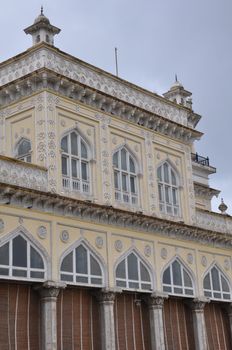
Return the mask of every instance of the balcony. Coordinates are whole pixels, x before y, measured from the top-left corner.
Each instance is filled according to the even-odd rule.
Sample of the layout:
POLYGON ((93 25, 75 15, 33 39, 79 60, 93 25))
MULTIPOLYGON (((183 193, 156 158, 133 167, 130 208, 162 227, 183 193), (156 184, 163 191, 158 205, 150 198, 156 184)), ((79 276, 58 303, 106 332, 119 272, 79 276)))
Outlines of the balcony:
POLYGON ((48 180, 47 169, 33 164, 24 162, 16 159, 7 157, 0 155, 0 182, 5 184, 14 185, 25 188, 33 189, 41 191, 48 191, 48 180))
POLYGON ((191 157, 192 161, 193 162, 197 164, 211 168, 211 173, 216 173, 216 168, 211 166, 209 160, 209 159, 207 156, 206 158, 202 156, 198 155, 198 153, 191 153, 191 157))

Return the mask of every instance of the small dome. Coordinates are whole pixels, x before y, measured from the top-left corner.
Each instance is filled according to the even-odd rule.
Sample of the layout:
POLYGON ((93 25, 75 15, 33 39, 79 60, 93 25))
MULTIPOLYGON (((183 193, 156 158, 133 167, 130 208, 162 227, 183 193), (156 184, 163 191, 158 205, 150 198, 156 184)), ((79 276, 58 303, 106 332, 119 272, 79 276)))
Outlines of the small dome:
POLYGON ((36 24, 40 22, 47 23, 45 24, 50 24, 50 22, 48 18, 44 15, 43 11, 43 7, 41 7, 41 12, 39 16, 35 19, 34 24, 36 24))

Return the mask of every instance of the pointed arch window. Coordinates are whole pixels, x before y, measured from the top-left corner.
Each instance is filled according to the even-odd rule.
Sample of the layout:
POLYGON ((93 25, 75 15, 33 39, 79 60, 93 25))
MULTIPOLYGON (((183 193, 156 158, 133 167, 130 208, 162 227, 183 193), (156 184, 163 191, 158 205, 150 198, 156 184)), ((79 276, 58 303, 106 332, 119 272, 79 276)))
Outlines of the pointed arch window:
POLYGON ((20 160, 30 163, 31 161, 31 142, 29 140, 22 138, 24 139, 21 139, 17 146, 16 153, 17 158, 20 160))
POLYGON ((116 286, 120 287, 124 289, 141 290, 145 291, 146 290, 150 291, 152 289, 152 285, 150 273, 146 266, 138 256, 133 251, 123 260, 117 265, 116 270, 116 286))
POLYGON ((71 284, 89 285, 94 286, 98 286, 98 287, 103 285, 103 274, 102 269, 100 264, 89 249, 85 245, 81 244, 73 250, 64 257, 61 263, 60 276, 61 280, 71 284))
POLYGON ((45 276, 45 268, 43 259, 41 255, 35 247, 26 239, 20 234, 15 237, 0 247, 0 274, 1 278, 23 279, 27 279, 44 280, 45 276))
POLYGON ((193 282, 191 277, 190 275, 181 263, 176 259, 166 268, 163 274, 162 285, 163 283, 163 291, 173 295, 178 295, 193 296, 194 294, 193 282))
POLYGON ((215 266, 211 268, 211 269, 206 275, 203 282, 204 294, 207 298, 208 297, 212 299, 219 300, 225 299, 223 300, 230 300, 231 298, 231 291, 230 286, 226 278, 220 270, 215 266))
POLYGON ((138 205, 138 182, 136 168, 136 163, 133 157, 127 149, 124 147, 118 151, 114 153, 113 157, 114 177, 115 199, 116 201, 133 205, 138 205))
POLYGON ((161 212, 164 213, 175 216, 179 216, 180 214, 179 197, 179 192, 178 179, 176 174, 174 170, 167 161, 158 168, 157 173, 158 182, 159 202, 159 207, 161 212))
POLYGON ((88 148, 86 143, 83 139, 76 131, 72 131, 67 135, 63 137, 61 141, 62 157, 62 176, 63 188, 84 193, 90 193, 90 180, 89 159, 89 155, 88 148))

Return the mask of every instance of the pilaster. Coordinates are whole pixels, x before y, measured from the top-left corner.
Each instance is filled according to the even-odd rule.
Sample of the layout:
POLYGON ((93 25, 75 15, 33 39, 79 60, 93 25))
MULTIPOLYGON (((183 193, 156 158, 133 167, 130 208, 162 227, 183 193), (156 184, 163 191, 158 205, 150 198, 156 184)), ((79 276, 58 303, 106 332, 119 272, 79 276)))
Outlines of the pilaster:
POLYGON ((165 350, 164 326, 163 317, 163 311, 164 301, 169 297, 165 294, 161 293, 153 293, 145 299, 148 305, 149 309, 150 330, 151 338, 151 349, 154 350, 165 350))
POLYGON ((64 283, 56 283, 52 281, 47 281, 41 286, 34 287, 39 292, 40 296, 40 318, 41 340, 41 348, 44 350, 57 350, 57 322, 56 324, 57 316, 57 309, 56 311, 57 303, 57 298, 59 294, 60 289, 67 287, 64 283))
POLYGON ((107 289, 103 289, 103 290, 97 293, 96 295, 98 302, 99 300, 100 307, 101 329, 101 338, 102 350, 114 350, 116 349, 115 340, 115 334, 114 313, 114 303, 116 294, 114 290, 107 289))
POLYGON ((205 305, 209 302, 209 299, 202 297, 203 298, 194 299, 191 303, 190 305, 192 310, 193 320, 194 334, 195 342, 195 346, 196 350, 206 350, 208 349, 207 342, 207 335, 205 321, 204 313, 204 309, 205 305))

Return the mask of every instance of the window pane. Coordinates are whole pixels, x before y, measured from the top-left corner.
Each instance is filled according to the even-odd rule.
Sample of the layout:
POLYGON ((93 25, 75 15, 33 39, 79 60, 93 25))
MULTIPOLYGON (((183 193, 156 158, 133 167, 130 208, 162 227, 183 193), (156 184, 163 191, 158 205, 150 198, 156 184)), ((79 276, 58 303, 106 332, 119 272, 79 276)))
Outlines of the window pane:
POLYGON ((184 270, 183 269, 184 281, 184 286, 187 287, 192 287, 192 282, 190 277, 188 273, 184 270))
POLYGON ((181 288, 174 288, 174 293, 179 294, 183 294, 183 289, 181 288))
POLYGON ((102 284, 102 279, 98 278, 91 278, 91 284, 95 284, 99 285, 102 284))
POLYGON ((127 176, 124 174, 122 174, 122 189, 123 191, 127 191, 127 176))
POLYGON ((181 286, 182 284, 181 271, 181 267, 179 263, 180 262, 174 261, 172 265, 173 279, 173 281, 174 285, 178 285, 181 286))
POLYGON ((157 174, 158 180, 162 182, 162 167, 159 167, 157 171, 157 174))
POLYGON ((230 298, 230 294, 223 294, 223 299, 225 299, 229 300, 230 298))
POLYGON ((139 283, 133 282, 129 282, 129 288, 138 289, 139 287, 139 283))
POLYGON ((130 179, 131 192, 134 193, 136 193, 135 186, 135 177, 131 176, 130 179))
POLYGON ((171 284, 171 278, 170 271, 170 267, 169 267, 164 271, 163 276, 163 284, 171 284))
POLYGON ((131 253, 128 257, 127 259, 128 265, 128 278, 134 280, 138 280, 138 273, 137 256, 136 258, 135 254, 131 253))
POLYGON ((206 289, 211 289, 210 281, 210 277, 209 273, 205 276, 203 284, 205 290, 206 289))
POLYGON ((123 148, 121 151, 121 169, 126 170, 127 170, 127 166, 126 157, 127 153, 125 149, 123 148))
POLYGON ((76 278, 76 282, 83 283, 88 283, 88 277, 78 276, 76 278))
POLYGON ((126 278, 125 265, 125 260, 124 260, 118 264, 116 271, 116 277, 119 278, 126 278))
POLYGON ((30 152, 31 150, 31 145, 30 141, 26 140, 23 140, 19 143, 18 148, 18 155, 21 156, 19 155, 24 155, 30 152))
POLYGON ((36 271, 31 271, 30 276, 31 278, 35 278, 42 279, 44 278, 44 272, 36 271))
POLYGON ((86 274, 88 273, 87 264, 87 251, 81 244, 80 246, 76 248, 76 272, 79 273, 86 274))
POLYGON ((140 266, 141 280, 144 281, 150 281, 150 276, 148 271, 147 270, 147 269, 142 262, 140 262, 140 266))
POLYGON ((221 294, 216 292, 213 293, 214 298, 221 299, 221 294))
POLYGON ((12 275, 16 277, 27 277, 27 271, 23 270, 13 270, 12 275))
POLYGON ((165 186, 165 199, 166 203, 171 203, 170 200, 170 187, 169 186, 165 186))
POLYGON ((91 275, 101 276, 101 270, 99 265, 95 258, 92 256, 90 256, 90 263, 91 271, 91 275))
POLYGON ((9 269, 1 268, 0 269, 0 275, 4 275, 5 277, 5 275, 9 275, 9 269))
POLYGON ((151 284, 142 284, 141 287, 143 290, 151 290, 151 284))
POLYGON ((230 292, 230 289, 228 283, 225 278, 221 275, 221 279, 222 289, 223 292, 230 292))
POLYGON ((87 149, 83 141, 81 141, 81 157, 87 159, 87 149))
POLYGON ((68 153, 68 136, 66 136, 62 138, 61 143, 61 149, 66 153, 68 153))
POLYGON ((87 181, 87 163, 83 162, 81 162, 82 177, 82 181, 83 180, 87 181))
POLYGON ((169 172, 168 174, 169 167, 167 163, 166 162, 163 166, 164 174, 164 182, 169 183, 170 182, 169 179, 169 172))
POLYGON ((213 286, 213 290, 219 291, 220 289, 219 277, 219 273, 217 269, 214 266, 211 271, 212 281, 213 286))
POLYGON ((68 170, 67 161, 69 159, 63 156, 62 157, 62 174, 64 175, 68 175, 68 170))
POLYGON ((188 295, 193 295, 193 290, 187 289, 185 289, 185 294, 188 295))
POLYGON ((73 275, 71 275, 61 274, 61 279, 62 281, 73 282, 73 275))
POLYGON ((126 281, 118 281, 118 279, 116 282, 116 286, 121 287, 126 287, 126 281))
POLYGON ((176 177, 172 169, 171 172, 171 177, 172 185, 176 186, 177 185, 176 181, 176 177))
POLYGON ((113 163, 114 167, 118 168, 119 167, 118 164, 118 152, 116 152, 113 156, 113 163))
POLYGON ((44 267, 44 266, 42 258, 38 252, 31 246, 30 249, 30 267, 33 268, 43 269, 44 267))
POLYGON ((77 178, 78 176, 77 170, 78 162, 76 159, 72 159, 71 161, 72 171, 72 176, 73 178, 77 178))
POLYGON ((133 160, 130 156, 129 158, 130 172, 135 173, 135 165, 133 160))
POLYGON ((78 155, 78 149, 77 138, 77 134, 74 132, 72 132, 71 135, 71 154, 74 155, 78 155))
POLYGON ((9 265, 9 242, 5 244, 1 247, 0 248, 0 265, 9 265))
POLYGON ((23 267, 27 267, 27 244, 26 240, 22 237, 20 236, 18 236, 13 239, 13 266, 23 267))
POLYGON ((165 286, 163 286, 163 290, 164 292, 168 292, 171 293, 172 291, 171 287, 165 286))
POLYGON ((114 174, 114 185, 116 189, 119 189, 119 173, 115 171, 114 174))
POLYGON ((177 198, 176 194, 177 190, 174 188, 172 188, 172 190, 173 204, 176 205, 177 203, 177 198))
POLYGON ((69 272, 73 272, 73 252, 69 253, 63 260, 61 266, 61 271, 69 272))
POLYGON ((159 199, 160 201, 164 201, 163 194, 163 186, 159 184, 158 186, 159 194, 159 199))

